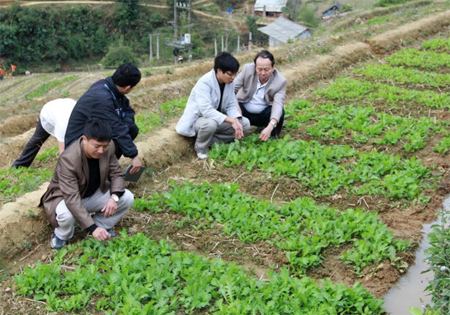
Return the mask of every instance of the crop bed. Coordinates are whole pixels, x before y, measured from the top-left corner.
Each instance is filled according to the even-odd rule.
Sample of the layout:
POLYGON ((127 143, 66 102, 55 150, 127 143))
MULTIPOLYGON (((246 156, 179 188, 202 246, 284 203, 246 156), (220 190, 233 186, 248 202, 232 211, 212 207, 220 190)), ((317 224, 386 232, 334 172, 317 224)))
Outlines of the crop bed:
MULTIPOLYGON (((143 179, 134 190, 136 197, 133 213, 123 223, 124 229, 119 238, 103 244, 88 239, 62 250, 45 263, 39 263, 14 278, 16 293, 45 303, 48 310, 63 312, 86 312, 94 314, 383 314, 380 297, 396 282, 411 262, 423 222, 432 218, 440 201, 437 185, 443 175, 440 166, 447 159, 450 148, 450 98, 448 94, 450 59, 448 38, 435 38, 418 48, 401 50, 379 62, 365 65, 306 96, 287 105, 286 135, 281 139, 260 143, 256 135, 228 145, 214 145, 207 162, 185 158, 175 165, 143 179)), ((180 102, 167 103, 164 112, 179 112, 180 102)), ((160 123, 158 116, 138 117, 140 123, 160 123)))

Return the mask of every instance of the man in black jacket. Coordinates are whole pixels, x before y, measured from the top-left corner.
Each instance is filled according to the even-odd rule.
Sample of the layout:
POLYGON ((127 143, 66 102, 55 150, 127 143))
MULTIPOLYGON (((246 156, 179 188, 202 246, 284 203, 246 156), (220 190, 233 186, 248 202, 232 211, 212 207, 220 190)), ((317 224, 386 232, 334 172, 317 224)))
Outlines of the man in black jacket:
POLYGON ((90 118, 98 118, 109 123, 113 132, 113 139, 115 146, 115 154, 118 159, 123 155, 131 159, 132 168, 130 173, 136 173, 142 165, 138 155, 138 151, 136 146, 132 141, 137 137, 139 130, 135 123, 134 117, 135 112, 130 106, 128 98, 126 96, 141 79, 141 74, 137 67, 128 62, 118 67, 112 77, 108 77, 93 84, 78 101, 75 106, 70 117, 65 137, 65 148, 69 146, 83 134, 83 130, 86 123, 90 118))

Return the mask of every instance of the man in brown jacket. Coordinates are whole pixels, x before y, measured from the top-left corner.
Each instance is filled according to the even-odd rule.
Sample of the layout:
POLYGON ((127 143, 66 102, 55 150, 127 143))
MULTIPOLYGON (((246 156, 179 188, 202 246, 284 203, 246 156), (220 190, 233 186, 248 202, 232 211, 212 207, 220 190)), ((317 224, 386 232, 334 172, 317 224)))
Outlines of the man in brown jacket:
POLYGON ((75 220, 83 230, 85 230, 92 234, 98 241, 104 241, 116 236, 112 229, 132 206, 134 199, 133 194, 124 187, 123 173, 116 157, 112 135, 111 127, 105 122, 96 118, 87 121, 83 135, 72 145, 65 150, 58 160, 54 175, 45 194, 41 197, 41 204, 44 208, 48 219, 55 228, 51 243, 51 248, 60 249, 73 237, 75 220))
POLYGON ((257 54, 254 59, 254 63, 247 64, 243 67, 243 71, 239 74, 235 80, 235 93, 243 116, 250 120, 251 125, 263 127, 259 139, 262 141, 266 141, 272 137, 278 137, 281 131, 284 119, 284 100, 286 92, 286 80, 278 70, 274 67, 275 61, 274 57, 269 51, 263 50, 257 54))

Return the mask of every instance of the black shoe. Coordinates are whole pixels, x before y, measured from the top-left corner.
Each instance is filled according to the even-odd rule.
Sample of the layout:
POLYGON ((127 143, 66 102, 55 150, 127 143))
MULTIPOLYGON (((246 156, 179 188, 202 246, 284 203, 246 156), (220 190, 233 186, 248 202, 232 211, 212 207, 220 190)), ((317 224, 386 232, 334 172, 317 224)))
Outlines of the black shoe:
POLYGON ((53 235, 51 242, 51 248, 54 249, 60 250, 61 249, 66 245, 68 241, 66 240, 62 240, 59 238, 54 234, 53 235))

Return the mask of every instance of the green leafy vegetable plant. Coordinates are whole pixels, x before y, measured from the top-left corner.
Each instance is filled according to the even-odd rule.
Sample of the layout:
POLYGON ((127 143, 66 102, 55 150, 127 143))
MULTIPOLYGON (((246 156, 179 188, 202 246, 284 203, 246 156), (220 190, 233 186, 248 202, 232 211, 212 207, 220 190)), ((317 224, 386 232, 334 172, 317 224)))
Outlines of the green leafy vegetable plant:
POLYGON ((315 141, 308 142, 300 140, 291 141, 288 135, 278 140, 261 143, 255 134, 242 142, 237 142, 227 145, 215 145, 210 152, 210 156, 228 167, 245 166, 248 171, 257 168, 272 173, 276 176, 284 175, 297 179, 304 187, 309 189, 317 196, 333 195, 340 189, 360 195, 382 195, 392 199, 405 198, 412 200, 420 196, 422 190, 428 186, 424 180, 430 176, 430 171, 416 158, 407 159, 375 151, 369 152, 357 152, 349 146, 342 145, 324 146, 315 141), (351 159, 352 163, 345 162, 351 159))
POLYGON ((46 302, 46 309, 53 312, 100 312, 107 315, 118 314, 134 315, 155 314, 165 315, 206 313, 211 314, 237 314, 241 315, 262 314, 281 314, 324 315, 328 314, 367 315, 383 315, 382 301, 376 299, 358 283, 350 289, 341 284, 334 284, 330 280, 316 281, 307 277, 299 279, 291 276, 287 269, 282 269, 279 273, 269 272, 267 281, 258 280, 253 276, 237 265, 218 259, 210 260, 192 253, 175 251, 173 247, 164 240, 158 243, 149 239, 142 234, 127 236, 123 232, 121 237, 104 244, 93 239, 89 239, 60 251, 50 264, 37 263, 33 268, 27 267, 24 272, 15 277, 16 293, 37 300, 46 302))
POLYGON ((158 211, 165 209, 183 214, 188 218, 197 221, 215 222, 221 224, 225 233, 235 235, 244 242, 255 242, 263 240, 276 246, 284 251, 290 263, 298 274, 302 274, 308 268, 320 264, 323 260, 322 251, 331 246, 337 247, 347 243, 353 243, 354 247, 344 256, 344 261, 354 266, 356 272, 360 275, 363 268, 371 264, 378 263, 385 259, 390 259, 393 264, 401 259, 395 255, 399 251, 404 251, 409 247, 408 242, 394 240, 392 233, 388 231, 386 225, 380 221, 375 213, 368 213, 361 210, 350 209, 342 212, 326 206, 319 206, 310 198, 299 198, 288 204, 278 207, 266 201, 258 200, 240 193, 237 185, 213 185, 209 184, 195 185, 188 183, 181 185, 171 184, 171 191, 148 197, 144 200, 138 199, 137 210, 158 211), (371 245, 364 247, 361 242, 371 245))

